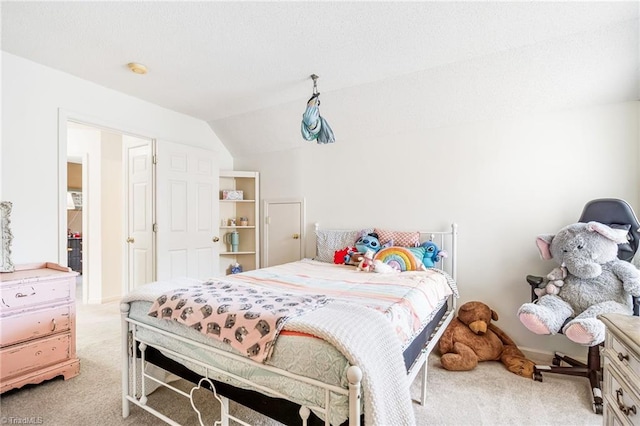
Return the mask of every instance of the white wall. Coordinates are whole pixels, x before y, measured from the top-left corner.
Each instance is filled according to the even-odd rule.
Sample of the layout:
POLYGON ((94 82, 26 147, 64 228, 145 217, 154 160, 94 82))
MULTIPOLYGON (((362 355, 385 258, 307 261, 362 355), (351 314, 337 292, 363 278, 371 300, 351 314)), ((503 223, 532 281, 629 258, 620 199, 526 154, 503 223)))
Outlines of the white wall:
MULTIPOLYGON (((479 300, 491 305, 502 318, 497 322, 520 346, 546 351, 557 349, 584 358, 585 351, 562 336, 547 337, 532 335, 516 318, 517 307, 530 299, 526 274, 545 274, 556 265, 540 259, 534 242, 537 234, 552 233, 577 220, 586 201, 599 197, 624 197, 640 214, 640 172, 639 91, 640 59, 637 19, 490 55, 336 91, 320 83, 321 113, 333 128, 337 141, 332 146, 303 141, 299 130, 306 99, 213 122, 215 132, 226 141, 234 141, 235 168, 261 172, 261 196, 266 199, 306 197, 307 235, 313 235, 313 222, 336 229, 375 226, 407 230, 446 229, 452 220, 459 224, 459 280, 462 301, 479 300)), ((313 238, 308 238, 307 253, 313 253, 313 238)))
POLYGON ((2 51, 2 163, 0 179, 0 192, 2 199, 12 201, 13 260, 16 264, 57 260, 65 257, 63 241, 65 229, 60 229, 62 206, 59 207, 58 118, 60 110, 72 117, 80 117, 92 123, 151 138, 157 138, 218 151, 220 168, 233 169, 233 159, 207 123, 163 108, 54 70, 2 51))
MULTIPOLYGON (((577 220, 585 202, 598 197, 620 197, 630 202, 636 211, 640 212, 638 101, 620 104, 529 114, 466 123, 432 129, 406 130, 396 128, 383 135, 351 132, 332 145, 301 144, 301 148, 235 159, 237 169, 258 170, 261 174, 261 194, 264 199, 305 197, 307 201, 307 232, 311 235, 314 221, 331 228, 356 228, 362 226, 388 227, 400 230, 444 230, 452 220, 459 224, 459 278, 461 301, 480 300, 492 306, 502 318, 498 323, 521 346, 547 350, 558 349, 583 357, 585 352, 562 336, 547 338, 533 335, 520 324, 515 314, 519 306, 529 300, 529 288, 524 278, 528 274, 544 274, 556 265, 540 259, 534 241, 537 234, 550 233, 577 220)), ((313 238, 309 238, 307 253, 313 253, 313 238)))

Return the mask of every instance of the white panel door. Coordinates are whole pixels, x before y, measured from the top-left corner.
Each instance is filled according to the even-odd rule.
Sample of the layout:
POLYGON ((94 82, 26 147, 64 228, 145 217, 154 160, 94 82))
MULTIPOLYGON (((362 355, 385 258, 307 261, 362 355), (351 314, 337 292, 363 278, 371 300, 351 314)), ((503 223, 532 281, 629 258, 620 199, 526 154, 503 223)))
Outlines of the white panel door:
POLYGON ((126 264, 124 269, 126 277, 125 291, 129 291, 138 286, 154 281, 154 258, 153 209, 153 184, 152 141, 123 136, 123 155, 126 166, 125 183, 127 220, 126 218, 127 246, 126 264))
POLYGON ((163 141, 157 141, 157 208, 156 212, 158 265, 157 272, 157 280, 163 280, 175 277, 207 278, 218 274, 218 252, 217 245, 214 241, 218 224, 218 166, 215 152, 190 146, 163 141))
POLYGON ((265 226, 264 233, 265 237, 264 258, 264 265, 265 267, 278 265, 302 259, 304 256, 304 200, 267 201, 264 204, 265 226))

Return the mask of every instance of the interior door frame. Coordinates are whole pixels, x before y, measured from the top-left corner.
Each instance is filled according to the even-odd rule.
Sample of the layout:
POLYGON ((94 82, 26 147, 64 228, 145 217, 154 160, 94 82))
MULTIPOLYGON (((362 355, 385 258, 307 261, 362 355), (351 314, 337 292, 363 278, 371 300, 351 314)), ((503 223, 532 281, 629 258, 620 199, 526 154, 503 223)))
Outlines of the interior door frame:
POLYGON ((263 206, 261 214, 262 216, 261 221, 263 225, 262 228, 262 246, 261 265, 267 265, 268 254, 269 222, 268 224, 269 210, 269 204, 300 204, 300 234, 301 254, 303 258, 306 258, 306 234, 305 230, 306 212, 306 202, 304 197, 302 198, 268 199, 263 200, 263 206))
MULTIPOLYGON (((93 116, 88 116, 84 114, 67 110, 63 108, 58 108, 58 226, 58 263, 63 266, 68 264, 67 245, 67 209, 66 205, 67 183, 67 141, 68 135, 67 122, 73 122, 102 130, 154 141, 155 147, 155 138, 148 136, 126 129, 126 126, 122 126, 99 119, 93 116)), ((127 290, 125 286, 127 280, 124 274, 128 273, 123 268, 122 285, 122 293, 125 294, 127 290)), ((83 279, 83 296, 88 293, 83 279)), ((122 209, 123 220, 126 220, 126 209, 122 209)), ((84 215, 89 214, 83 211, 83 221, 89 218, 84 215)), ((126 259, 122 259, 123 265, 126 264, 126 259)), ((83 265, 83 272, 85 267, 90 267, 90 265, 83 265)), ((123 236, 122 240, 125 245, 125 237, 123 236)), ((154 245, 154 254, 156 249, 154 245)))

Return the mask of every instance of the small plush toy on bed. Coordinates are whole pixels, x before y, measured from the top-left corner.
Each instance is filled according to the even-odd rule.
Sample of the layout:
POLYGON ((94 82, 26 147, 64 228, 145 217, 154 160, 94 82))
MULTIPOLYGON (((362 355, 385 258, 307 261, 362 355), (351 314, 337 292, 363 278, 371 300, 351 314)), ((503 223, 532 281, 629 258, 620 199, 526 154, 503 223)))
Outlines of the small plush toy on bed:
POLYGON ((374 232, 362 236, 357 240, 355 245, 358 252, 366 254, 367 250, 371 250, 374 254, 383 248, 392 244, 390 243, 382 246, 380 242, 378 234, 374 232))
POLYGON ((359 261, 356 259, 363 254, 358 252, 356 248, 351 246, 348 246, 343 249, 335 251, 334 254, 334 264, 341 264, 352 265, 357 266, 359 261))
POLYGON ((360 256, 359 259, 358 270, 361 271, 370 272, 374 270, 373 263, 373 258, 375 253, 371 250, 367 250, 364 255, 360 256))
POLYGON ((440 249, 433 241, 428 241, 420 245, 422 246, 425 250, 422 260, 423 265, 427 268, 431 268, 435 267, 435 263, 439 262, 443 258, 447 258, 449 254, 445 251, 440 249))
POLYGON ((343 249, 334 252, 334 264, 341 264, 359 266, 361 259, 368 251, 372 251, 374 255, 382 248, 391 244, 381 245, 377 234, 372 232, 373 233, 362 234, 355 243, 355 246, 348 246, 343 249))

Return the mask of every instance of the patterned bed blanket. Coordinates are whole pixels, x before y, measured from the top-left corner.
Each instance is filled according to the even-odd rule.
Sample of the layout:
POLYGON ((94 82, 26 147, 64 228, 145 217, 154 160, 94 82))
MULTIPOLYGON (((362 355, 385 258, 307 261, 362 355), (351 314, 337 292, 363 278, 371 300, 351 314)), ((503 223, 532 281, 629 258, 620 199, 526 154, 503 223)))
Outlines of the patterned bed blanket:
POLYGON ((328 299, 323 295, 312 294, 298 295, 275 290, 269 290, 240 283, 217 280, 209 280, 202 283, 175 289, 164 293, 156 298, 148 313, 151 317, 177 321, 202 333, 209 337, 217 339, 232 346, 241 353, 259 362, 265 362, 270 356, 279 333, 287 320, 315 309, 326 303, 328 299))

